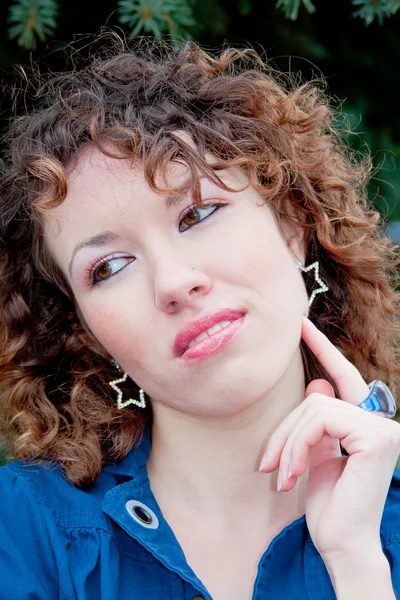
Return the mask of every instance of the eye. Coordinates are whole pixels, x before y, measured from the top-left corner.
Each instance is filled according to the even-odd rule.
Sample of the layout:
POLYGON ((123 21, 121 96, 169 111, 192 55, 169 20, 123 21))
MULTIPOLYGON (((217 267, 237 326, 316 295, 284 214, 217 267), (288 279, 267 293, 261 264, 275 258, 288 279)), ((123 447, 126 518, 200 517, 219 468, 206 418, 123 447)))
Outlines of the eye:
POLYGON ((189 206, 183 213, 180 219, 179 224, 179 231, 184 231, 204 220, 219 209, 226 205, 222 203, 215 203, 207 206, 202 207, 198 207, 194 205, 189 206))
POLYGON ((93 286, 105 280, 109 279, 121 271, 126 266, 135 260, 135 258, 130 256, 112 256, 112 257, 95 260, 94 264, 90 267, 88 273, 89 285, 93 286), (123 265, 123 261, 125 261, 126 265, 123 265), (121 264, 120 268, 116 268, 121 264))

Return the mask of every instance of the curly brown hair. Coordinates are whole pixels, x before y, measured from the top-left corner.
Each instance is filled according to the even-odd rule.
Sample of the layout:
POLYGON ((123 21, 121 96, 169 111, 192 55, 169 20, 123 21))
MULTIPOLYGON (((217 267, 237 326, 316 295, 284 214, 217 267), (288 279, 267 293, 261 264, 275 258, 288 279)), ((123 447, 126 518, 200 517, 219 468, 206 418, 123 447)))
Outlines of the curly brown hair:
MULTIPOLYGON (((184 162, 189 168, 195 201, 200 203, 199 172, 226 189, 217 172, 232 165, 245 170, 252 185, 279 219, 304 226, 308 263, 318 260, 329 291, 317 297, 309 316, 368 380, 379 377, 394 387, 400 370, 396 362, 399 327, 397 292, 389 283, 399 262, 398 248, 380 231, 378 214, 367 202, 365 187, 371 170, 369 157, 359 158, 347 151, 342 135, 335 127, 335 114, 320 82, 299 84, 274 71, 254 50, 225 48, 214 57, 192 42, 177 49, 162 43, 138 42, 130 46, 121 40, 67 72, 39 77, 33 109, 14 120, 8 136, 0 186, 0 333, 0 399, 2 427, 9 439, 14 457, 26 460, 56 460, 72 483, 81 487, 92 485, 105 462, 121 460, 140 438, 146 419, 151 418, 151 408, 118 410, 108 382, 117 372, 110 367, 110 356, 91 335, 80 314, 70 287, 46 247, 43 232, 43 216, 64 201, 68 187, 66 169, 81 150, 91 144, 112 157, 140 159, 149 187, 161 194, 179 194, 183 190, 171 189, 164 173, 170 161, 184 162), (209 152, 217 159, 212 165, 205 158, 209 152), (194 145, 184 136, 175 134, 186 131, 194 145)), ((328 375, 302 343, 306 380, 328 375)), ((313 283, 305 278, 309 294, 313 283)))

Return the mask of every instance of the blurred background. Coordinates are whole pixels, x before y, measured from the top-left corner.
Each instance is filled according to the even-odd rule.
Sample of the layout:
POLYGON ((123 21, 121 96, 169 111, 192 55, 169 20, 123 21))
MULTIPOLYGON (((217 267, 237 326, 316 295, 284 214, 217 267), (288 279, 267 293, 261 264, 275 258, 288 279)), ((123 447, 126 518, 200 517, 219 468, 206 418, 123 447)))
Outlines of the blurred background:
POLYGON ((15 66, 38 62, 42 69, 63 70, 66 60, 65 45, 76 38, 79 49, 90 43, 90 36, 105 26, 131 36, 142 35, 168 38, 178 44, 187 39, 194 39, 211 51, 219 49, 224 42, 237 47, 250 46, 265 54, 276 68, 299 75, 303 79, 325 77, 329 92, 341 110, 339 122, 350 125, 358 135, 348 135, 348 141, 354 149, 362 151, 369 149, 373 157, 375 173, 369 186, 370 199, 383 215, 389 234, 400 243, 400 109, 400 0, 288 0, 0 0, 0 67, 2 86, 0 102, 2 132, 6 130, 12 110, 10 87, 15 79, 15 66))

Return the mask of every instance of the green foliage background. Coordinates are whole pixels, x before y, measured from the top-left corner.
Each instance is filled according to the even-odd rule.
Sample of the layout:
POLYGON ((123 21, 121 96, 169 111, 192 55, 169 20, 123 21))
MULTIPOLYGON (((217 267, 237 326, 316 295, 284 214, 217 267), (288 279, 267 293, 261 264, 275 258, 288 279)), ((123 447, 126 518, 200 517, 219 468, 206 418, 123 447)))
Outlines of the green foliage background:
MULTIPOLYGON (((331 94, 341 102, 343 114, 360 135, 348 139, 357 149, 367 144, 373 153, 375 165, 380 168, 370 186, 371 197, 388 221, 400 221, 400 204, 397 199, 400 182, 398 163, 400 148, 400 118, 398 109, 400 86, 398 74, 400 59, 400 0, 100 0, 96 2, 90 0, 3 0, 0 10, 0 67, 3 81, 11 82, 13 65, 38 60, 44 68, 64 68, 65 52, 55 50, 77 36, 97 33, 104 25, 119 29, 129 35, 166 36, 177 44, 186 39, 194 39, 213 50, 225 42, 238 46, 251 45, 260 51, 264 49, 277 68, 301 74, 305 78, 325 76, 331 94)), ((2 99, 2 115, 6 117, 11 105, 7 92, 2 99)))
POLYGON ((400 0, 97 0, 3 0, 0 6, 0 60, 1 78, 4 83, 0 106, 3 118, 3 130, 7 127, 11 106, 11 99, 6 85, 13 81, 14 65, 38 61, 43 69, 59 70, 65 66, 65 51, 57 51, 76 36, 84 36, 77 46, 85 46, 90 40, 85 36, 96 33, 103 26, 121 30, 129 35, 167 36, 177 44, 184 39, 194 39, 212 50, 221 46, 224 42, 241 47, 250 45, 266 55, 278 69, 297 74, 304 78, 325 76, 329 92, 341 105, 343 123, 349 122, 359 135, 349 137, 349 143, 361 151, 366 144, 371 150, 377 171, 370 185, 370 197, 388 222, 400 222, 400 170, 398 163, 400 152, 400 116, 399 111, 400 89, 400 0))

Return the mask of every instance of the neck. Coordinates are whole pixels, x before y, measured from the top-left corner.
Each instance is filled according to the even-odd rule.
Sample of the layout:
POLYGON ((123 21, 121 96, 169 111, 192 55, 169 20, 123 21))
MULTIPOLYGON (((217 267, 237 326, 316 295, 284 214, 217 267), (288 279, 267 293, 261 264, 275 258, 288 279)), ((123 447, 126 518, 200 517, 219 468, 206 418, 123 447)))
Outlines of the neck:
POLYGON ((249 509, 265 522, 279 522, 284 525, 289 523, 304 513, 304 481, 299 480, 294 489, 286 494, 276 492, 276 473, 269 474, 259 473, 259 464, 269 438, 279 424, 304 398, 304 376, 301 358, 299 352, 292 364, 290 377, 285 376, 274 389, 263 397, 255 400, 249 409, 238 414, 218 419, 206 419, 175 411, 164 405, 153 403, 152 447, 147 467, 152 489, 166 517, 183 516, 194 519, 205 514, 213 516, 218 523, 248 519, 249 509))

